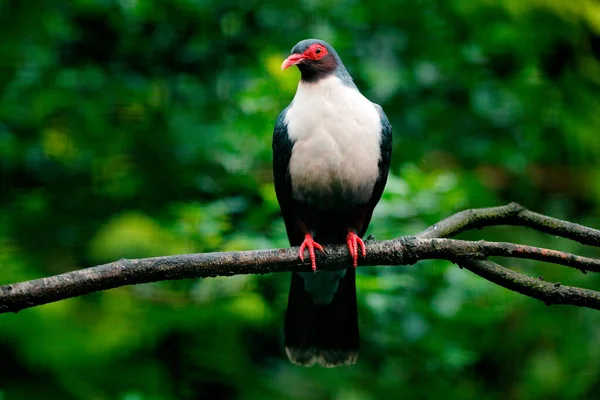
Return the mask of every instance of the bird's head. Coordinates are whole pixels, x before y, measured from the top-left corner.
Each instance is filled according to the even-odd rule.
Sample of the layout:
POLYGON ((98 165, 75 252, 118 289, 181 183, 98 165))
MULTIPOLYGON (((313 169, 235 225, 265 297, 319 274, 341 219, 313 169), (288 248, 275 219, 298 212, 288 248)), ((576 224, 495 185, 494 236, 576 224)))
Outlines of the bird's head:
POLYGON ((292 49, 291 54, 282 64, 282 69, 286 69, 293 65, 297 65, 302 75, 302 80, 307 81, 316 81, 334 74, 345 78, 349 76, 340 58, 334 48, 325 41, 316 39, 307 39, 299 42, 292 49))

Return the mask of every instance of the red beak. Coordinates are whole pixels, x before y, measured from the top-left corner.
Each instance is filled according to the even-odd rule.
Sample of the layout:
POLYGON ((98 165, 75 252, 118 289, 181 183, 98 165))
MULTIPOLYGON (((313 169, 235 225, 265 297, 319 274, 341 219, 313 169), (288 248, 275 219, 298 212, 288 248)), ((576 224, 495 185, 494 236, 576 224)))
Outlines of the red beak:
POLYGON ((304 56, 297 54, 291 54, 282 64, 282 70, 288 68, 293 65, 296 65, 304 60, 304 56))

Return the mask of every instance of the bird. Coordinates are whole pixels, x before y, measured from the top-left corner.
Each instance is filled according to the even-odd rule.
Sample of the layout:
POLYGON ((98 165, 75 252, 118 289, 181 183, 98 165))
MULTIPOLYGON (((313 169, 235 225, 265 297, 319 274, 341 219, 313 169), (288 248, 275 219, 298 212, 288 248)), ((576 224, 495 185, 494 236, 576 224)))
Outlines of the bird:
POLYGON ((325 41, 317 39, 306 39, 297 43, 282 64, 282 70, 296 65, 302 75, 291 103, 278 115, 273 132, 273 174, 275 190, 290 245, 300 246, 299 257, 304 264, 306 251, 313 272, 293 272, 290 287, 284 325, 284 342, 286 354, 292 363, 305 366, 320 365, 324 367, 332 367, 356 364, 359 351, 359 334, 355 274, 359 256, 366 257, 367 249, 362 239, 369 225, 374 210, 381 197, 388 178, 392 149, 392 127, 382 108, 369 100, 360 92, 335 49, 325 41), (316 251, 324 251, 324 245, 346 244, 349 251, 349 268, 335 271, 316 270, 316 251))

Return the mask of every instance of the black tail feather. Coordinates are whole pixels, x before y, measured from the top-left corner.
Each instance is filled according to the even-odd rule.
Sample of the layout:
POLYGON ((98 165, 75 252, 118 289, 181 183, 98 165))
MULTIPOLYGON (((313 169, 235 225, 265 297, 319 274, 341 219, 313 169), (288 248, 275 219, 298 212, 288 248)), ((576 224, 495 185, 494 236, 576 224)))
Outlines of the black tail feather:
MULTIPOLYGON (((310 366, 316 363, 326 367, 333 367, 341 365, 351 365, 357 361, 359 348, 359 340, 358 319, 354 268, 350 268, 340 281, 332 301, 328 304, 315 304, 310 295, 305 289, 304 279, 299 275, 293 272, 292 276, 284 329, 286 354, 293 363, 310 366)), ((327 270, 318 273, 334 273, 327 270)))

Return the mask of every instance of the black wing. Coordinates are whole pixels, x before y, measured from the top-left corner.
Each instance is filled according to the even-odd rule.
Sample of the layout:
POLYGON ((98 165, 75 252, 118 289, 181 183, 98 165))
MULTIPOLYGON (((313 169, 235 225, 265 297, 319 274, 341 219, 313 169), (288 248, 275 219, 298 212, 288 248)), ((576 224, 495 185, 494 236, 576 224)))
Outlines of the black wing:
POLYGON ((380 150, 379 171, 379 175, 374 187, 372 196, 369 203, 374 207, 379 201, 383 193, 387 180, 390 165, 393 142, 392 127, 383 109, 379 105, 374 104, 380 115, 382 128, 381 135, 380 150))
POLYGON ((284 220, 289 240, 292 246, 296 246, 301 244, 304 238, 302 232, 299 228, 293 209, 292 187, 291 178, 289 171, 289 167, 293 144, 288 135, 285 117, 288 107, 281 112, 277 119, 274 130, 272 146, 273 154, 273 171, 275 190, 284 220))

